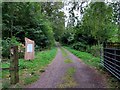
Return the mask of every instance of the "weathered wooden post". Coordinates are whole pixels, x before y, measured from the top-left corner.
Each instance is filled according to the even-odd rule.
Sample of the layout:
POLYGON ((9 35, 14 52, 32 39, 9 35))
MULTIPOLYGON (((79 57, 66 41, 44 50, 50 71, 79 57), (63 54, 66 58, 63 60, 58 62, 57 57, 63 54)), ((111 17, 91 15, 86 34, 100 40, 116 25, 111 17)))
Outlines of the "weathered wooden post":
POLYGON ((103 48, 104 50, 103 46, 103 44, 100 48, 100 62, 102 66, 103 64, 103 60, 104 62, 103 57, 103 48))
POLYGON ((19 64, 18 59, 18 46, 15 46, 11 47, 11 55, 10 68, 10 75, 11 79, 10 77, 10 82, 11 84, 15 84, 19 82, 19 71, 18 62, 19 64))
POLYGON ((103 47, 103 63, 105 68, 106 66, 106 62, 107 64, 106 57, 105 58, 106 54, 106 52, 105 54, 106 50, 106 45, 107 47, 106 42, 104 42, 103 47))

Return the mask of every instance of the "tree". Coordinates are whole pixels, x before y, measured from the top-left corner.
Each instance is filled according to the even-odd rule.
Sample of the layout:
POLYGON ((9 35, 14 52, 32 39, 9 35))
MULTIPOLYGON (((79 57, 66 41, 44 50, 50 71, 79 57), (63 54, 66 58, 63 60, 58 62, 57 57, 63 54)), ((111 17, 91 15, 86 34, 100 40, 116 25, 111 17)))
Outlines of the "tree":
POLYGON ((66 14, 66 21, 67 25, 65 26, 69 27, 73 27, 77 25, 79 22, 80 24, 81 19, 85 9, 87 6, 87 5, 85 6, 83 5, 89 3, 86 1, 80 1, 76 2, 72 1, 67 1, 69 2, 65 2, 65 6, 63 7, 65 7, 65 11, 69 12, 67 13, 66 14))
POLYGON ((49 20, 52 24, 51 23, 53 30, 55 39, 58 41, 60 40, 61 36, 63 33, 65 28, 64 23, 64 12, 62 11, 63 5, 63 3, 61 2, 46 2, 44 3, 43 1, 41 8, 42 6, 42 12, 45 16, 45 18, 49 20))
POLYGON ((98 43, 101 43, 105 41, 108 41, 111 36, 112 38, 112 36, 114 29, 114 23, 112 22, 113 18, 112 12, 113 13, 112 7, 111 7, 103 2, 94 2, 96 3, 91 3, 90 6, 86 11, 83 17, 82 23, 83 27, 88 27, 88 29, 85 28, 84 31, 87 33, 91 34, 94 38, 98 40, 98 43))
POLYGON ((14 36, 18 39, 15 39, 21 43, 25 43, 24 38, 27 37, 35 41, 36 45, 42 48, 49 47, 53 45, 54 43, 53 29, 51 25, 51 23, 50 21, 45 19, 45 17, 41 12, 41 3, 25 2, 3 2, 2 5, 3 12, 2 13, 3 29, 2 33, 4 34, 2 35, 4 40, 7 40, 7 38, 12 38, 12 36, 14 36))
POLYGON ((114 16, 114 21, 118 26, 118 40, 120 43, 120 2, 118 1, 116 2, 115 2, 111 4, 113 8, 114 12, 113 14, 114 16))

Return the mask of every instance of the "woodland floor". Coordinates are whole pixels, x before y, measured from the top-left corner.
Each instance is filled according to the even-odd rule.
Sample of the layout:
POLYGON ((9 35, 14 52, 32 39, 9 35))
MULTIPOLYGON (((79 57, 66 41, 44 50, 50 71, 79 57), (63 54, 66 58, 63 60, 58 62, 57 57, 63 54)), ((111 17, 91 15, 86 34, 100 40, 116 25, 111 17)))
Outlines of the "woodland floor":
POLYGON ((52 63, 48 65, 47 69, 41 74, 39 79, 34 83, 27 86, 25 87, 28 88, 106 88, 107 86, 106 80, 98 71, 93 68, 92 68, 85 64, 77 57, 71 53, 67 50, 63 48, 58 47, 58 51, 56 56, 52 62, 52 63))

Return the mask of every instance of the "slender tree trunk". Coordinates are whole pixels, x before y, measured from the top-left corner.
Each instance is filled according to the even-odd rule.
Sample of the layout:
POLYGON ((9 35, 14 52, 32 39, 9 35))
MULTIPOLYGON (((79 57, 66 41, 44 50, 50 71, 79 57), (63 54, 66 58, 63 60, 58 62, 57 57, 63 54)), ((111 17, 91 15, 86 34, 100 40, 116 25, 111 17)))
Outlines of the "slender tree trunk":
POLYGON ((118 4, 118 42, 120 42, 120 1, 118 4))
POLYGON ((119 22, 118 33, 118 42, 120 42, 120 24, 119 22))

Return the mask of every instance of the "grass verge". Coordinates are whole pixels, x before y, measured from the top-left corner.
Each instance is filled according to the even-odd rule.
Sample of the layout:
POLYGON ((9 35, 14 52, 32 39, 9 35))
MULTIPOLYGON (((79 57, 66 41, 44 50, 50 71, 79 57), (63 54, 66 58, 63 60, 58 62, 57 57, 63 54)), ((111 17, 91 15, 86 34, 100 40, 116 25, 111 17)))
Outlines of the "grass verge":
POLYGON ((64 62, 67 63, 72 63, 73 61, 69 59, 65 59, 64 62))
POLYGON ((98 57, 94 57, 92 54, 88 53, 75 50, 68 47, 64 47, 68 50, 81 59, 87 64, 91 66, 99 69, 100 65, 100 58, 98 57))
MULTIPOLYGON (((35 56, 35 59, 30 61, 22 59, 19 59, 19 76, 20 80, 19 82, 19 86, 24 86, 31 83, 35 81, 39 78, 40 73, 43 73, 40 71, 44 71, 45 67, 47 67, 48 64, 52 61, 56 54, 57 50, 56 48, 52 48, 51 50, 41 51, 42 52, 37 52, 35 56)), ((10 79, 9 71, 7 70, 3 70, 2 73, 3 83, 2 81, 3 85, 3 89, 4 87, 7 88, 9 87, 9 84, 9 83, 7 83, 8 85, 4 84, 8 81, 9 82, 10 79), (6 87, 7 85, 8 87, 6 87)), ((2 68, 7 68, 9 67, 9 63, 2 63, 2 68)), ((10 86, 10 87, 14 87, 15 86, 10 86)))
POLYGON ((101 66, 100 62, 100 58, 99 57, 95 57, 91 54, 86 52, 83 52, 72 49, 69 47, 65 47, 65 48, 78 57, 86 64, 89 65, 89 66, 94 68, 101 72, 106 78, 108 83, 108 87, 111 88, 120 88, 120 81, 117 79, 112 75, 105 69, 101 66))
POLYGON ((62 79, 63 82, 56 87, 59 88, 73 88, 77 86, 77 82, 74 80, 73 76, 76 71, 74 67, 70 67, 67 71, 65 75, 62 79))
POLYGON ((65 52, 64 48, 61 47, 62 54, 65 58, 66 57, 68 56, 67 52, 65 52))
POLYGON ((64 48, 61 47, 61 49, 63 57, 67 58, 63 61, 66 63, 72 63, 73 61, 69 58, 67 53, 64 49, 64 48))

